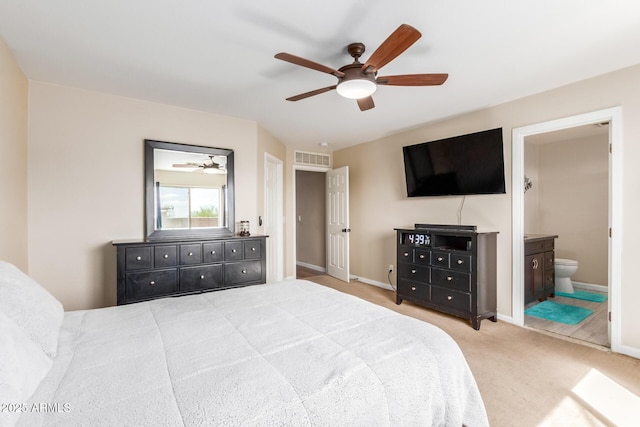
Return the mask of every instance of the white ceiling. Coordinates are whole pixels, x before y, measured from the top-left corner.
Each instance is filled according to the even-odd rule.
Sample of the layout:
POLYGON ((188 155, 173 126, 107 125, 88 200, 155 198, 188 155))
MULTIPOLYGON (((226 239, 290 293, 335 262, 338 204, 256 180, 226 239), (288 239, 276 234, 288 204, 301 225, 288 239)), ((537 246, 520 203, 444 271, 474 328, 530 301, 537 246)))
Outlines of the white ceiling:
POLYGON ((29 79, 56 83, 253 120, 284 143, 316 149, 324 141, 334 150, 438 120, 494 105, 604 73, 640 63, 640 0, 427 0, 327 0, 312 2, 297 0, 103 0, 0 0, 0 33, 29 79), (285 101, 286 97, 335 84, 336 77, 274 59, 275 53, 286 52, 337 68, 352 62, 345 49, 351 42, 363 42, 367 47, 363 60, 400 24, 407 23, 422 31, 422 38, 382 70, 381 75, 449 72, 449 79, 442 87, 380 87, 374 95, 376 108, 362 113, 353 100, 343 99, 334 91, 296 102, 285 101))

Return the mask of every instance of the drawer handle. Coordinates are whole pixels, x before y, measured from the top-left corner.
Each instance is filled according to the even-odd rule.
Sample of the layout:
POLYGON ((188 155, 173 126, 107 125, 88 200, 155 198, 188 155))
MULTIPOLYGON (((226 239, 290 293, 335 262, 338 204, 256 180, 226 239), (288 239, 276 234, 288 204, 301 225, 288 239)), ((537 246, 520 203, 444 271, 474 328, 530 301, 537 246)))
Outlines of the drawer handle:
POLYGON ((206 276, 202 275, 201 274, 200 279, 204 280, 202 279, 205 279, 205 277, 206 276))
POLYGON ((402 255, 405 257, 408 257, 409 255, 410 254, 406 252, 402 255))
POLYGON ((447 281, 452 281, 453 277, 452 279, 452 276, 447 276, 447 281))
POLYGON ((217 252, 214 250, 212 250, 211 253, 213 255, 217 252))
POLYGON ((253 247, 252 246, 251 251, 256 251, 256 249, 257 248, 253 247))
POLYGON ((420 259, 424 259, 425 257, 425 255, 424 254, 420 254, 419 257, 420 259))
POLYGON ((416 270, 414 269, 412 269, 411 272, 412 274, 416 274, 416 270))
POLYGON ((463 265, 463 260, 459 259, 458 261, 457 259, 457 264, 461 265, 462 263, 463 265))
POLYGON ((242 274, 246 274, 247 272, 247 270, 242 270, 242 272, 241 270, 242 274))
POLYGON ((137 256, 136 259, 137 261, 141 261, 142 259, 142 257, 141 256, 137 256))
POLYGON ((447 295, 447 300, 451 301, 453 298, 450 294, 448 297, 447 295))
POLYGON ((238 251, 236 249, 232 249, 232 253, 236 253, 238 251))
POLYGON ((438 257, 437 260, 438 261, 440 262, 443 261, 443 257, 438 257))
POLYGON ((193 256, 193 252, 189 252, 188 255, 189 256, 193 256))
POLYGON ((150 281, 149 284, 151 286, 155 285, 155 281, 150 281))
POLYGON ((412 292, 413 291, 416 291, 416 288, 415 287, 411 287, 412 292))
POLYGON ((163 257, 164 259, 168 259, 169 255, 168 257, 168 254, 164 254, 163 257))

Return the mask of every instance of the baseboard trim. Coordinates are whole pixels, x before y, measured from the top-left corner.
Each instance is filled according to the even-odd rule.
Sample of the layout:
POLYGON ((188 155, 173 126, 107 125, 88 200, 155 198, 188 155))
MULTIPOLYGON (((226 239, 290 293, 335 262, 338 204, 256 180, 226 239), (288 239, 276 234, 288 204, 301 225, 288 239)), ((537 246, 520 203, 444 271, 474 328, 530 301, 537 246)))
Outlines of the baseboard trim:
POLYGON ((606 286, 600 285, 581 282, 576 281, 572 281, 573 284, 575 288, 577 288, 585 290, 590 290, 604 293, 608 293, 609 291, 608 287, 606 286))
POLYGON ((312 264, 301 262, 297 262, 296 265, 302 267, 307 268, 312 270, 321 272, 322 273, 326 273, 326 269, 325 267, 317 266, 312 264))
POLYGON ((361 277, 360 276, 350 275, 350 280, 358 281, 367 284, 379 287, 388 290, 395 291, 395 289, 389 284, 361 277))

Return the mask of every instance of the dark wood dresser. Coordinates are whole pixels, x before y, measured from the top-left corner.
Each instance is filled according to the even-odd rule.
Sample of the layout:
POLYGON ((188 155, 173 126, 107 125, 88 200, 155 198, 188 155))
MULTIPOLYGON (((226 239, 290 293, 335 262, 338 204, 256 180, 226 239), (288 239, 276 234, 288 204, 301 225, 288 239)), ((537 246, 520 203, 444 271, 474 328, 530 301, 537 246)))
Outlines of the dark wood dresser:
POLYGON ((117 304, 120 305, 163 297, 181 295, 265 283, 266 279, 266 236, 254 236, 240 237, 236 236, 222 239, 199 240, 135 241, 113 241, 117 254, 117 304))
POLYGON ((487 318, 495 322, 497 313, 496 284, 497 232, 477 232, 475 226, 464 226, 417 224, 415 229, 397 229, 397 280, 396 303, 400 304, 405 300, 433 309, 467 319, 471 322, 472 327, 478 331, 482 319, 487 318))
POLYGON ((554 242, 558 235, 526 235, 524 241, 524 285, 525 305, 538 300, 542 301, 549 297, 555 296, 555 267, 554 242))

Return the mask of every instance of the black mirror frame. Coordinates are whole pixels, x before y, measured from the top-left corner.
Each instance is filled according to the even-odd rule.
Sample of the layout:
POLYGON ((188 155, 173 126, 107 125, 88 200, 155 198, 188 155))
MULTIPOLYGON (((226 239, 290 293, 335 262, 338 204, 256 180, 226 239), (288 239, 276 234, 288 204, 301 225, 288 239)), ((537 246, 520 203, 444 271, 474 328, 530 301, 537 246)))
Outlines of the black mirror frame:
POLYGON ((144 152, 145 164, 144 168, 145 178, 145 218, 146 240, 178 239, 221 238, 233 236, 235 232, 234 155, 234 150, 183 144, 145 139, 144 152), (200 229, 178 230, 155 230, 155 224, 154 149, 159 149, 200 153, 215 155, 223 155, 227 157, 227 165, 226 214, 227 227, 200 229))

